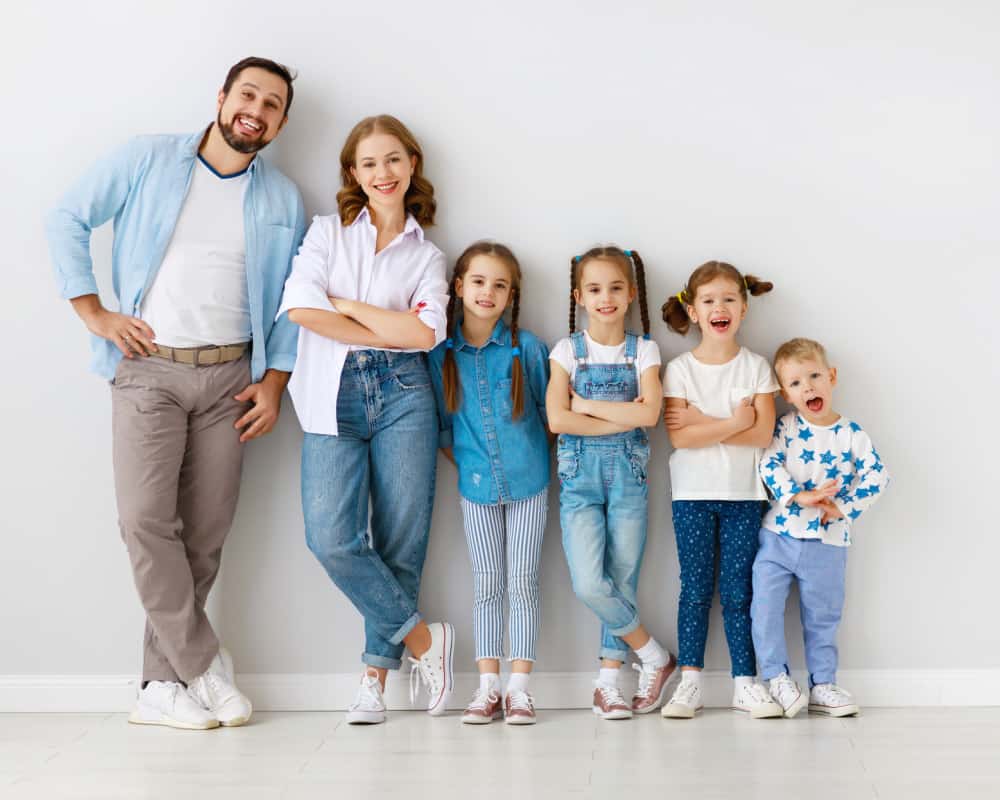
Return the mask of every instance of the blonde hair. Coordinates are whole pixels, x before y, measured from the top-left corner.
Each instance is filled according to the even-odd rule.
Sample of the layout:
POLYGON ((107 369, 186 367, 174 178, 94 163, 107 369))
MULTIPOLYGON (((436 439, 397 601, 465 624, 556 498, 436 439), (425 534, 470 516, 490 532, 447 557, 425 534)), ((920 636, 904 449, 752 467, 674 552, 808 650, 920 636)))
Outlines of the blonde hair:
POLYGON ((802 337, 796 337, 780 345, 774 356, 773 363, 776 374, 780 363, 787 361, 803 361, 810 358, 814 358, 822 362, 828 368, 829 364, 825 349, 820 343, 814 340, 802 337))

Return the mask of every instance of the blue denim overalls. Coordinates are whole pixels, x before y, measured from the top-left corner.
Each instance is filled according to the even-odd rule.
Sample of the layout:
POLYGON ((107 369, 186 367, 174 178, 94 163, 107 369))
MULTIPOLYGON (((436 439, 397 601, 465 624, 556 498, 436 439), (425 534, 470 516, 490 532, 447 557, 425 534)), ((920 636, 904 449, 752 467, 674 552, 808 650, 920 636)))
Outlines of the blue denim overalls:
MULTIPOLYGON (((602 621, 600 658, 625 661, 629 647, 619 638, 638 628, 637 585, 646 536, 647 518, 646 470, 649 456, 648 437, 641 427, 630 431, 599 436, 560 435, 558 443, 558 473, 560 481, 560 517, 564 547, 575 593, 602 621)), ((585 399, 631 402, 640 394, 636 365, 638 336, 626 333, 625 364, 589 364, 583 332, 570 335, 577 365, 572 388, 585 399)))

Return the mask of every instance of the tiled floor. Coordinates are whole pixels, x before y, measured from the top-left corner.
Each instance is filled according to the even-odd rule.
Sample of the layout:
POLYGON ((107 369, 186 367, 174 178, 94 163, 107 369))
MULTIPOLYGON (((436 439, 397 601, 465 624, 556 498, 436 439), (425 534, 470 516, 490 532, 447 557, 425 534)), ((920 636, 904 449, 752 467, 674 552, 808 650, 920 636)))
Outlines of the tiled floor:
POLYGON ((549 798, 601 798, 655 797, 823 800, 830 798, 989 800, 1000 798, 1000 708, 867 709, 860 718, 839 720, 802 716, 794 720, 754 721, 729 711, 713 709, 691 722, 661 720, 658 715, 620 722, 602 722, 586 711, 542 711, 536 727, 512 729, 499 723, 481 727, 461 726, 456 715, 434 719, 417 712, 394 712, 386 726, 347 727, 341 713, 258 713, 248 727, 195 733, 129 725, 123 715, 0 714, 0 798, 6 800, 74 798, 296 800, 303 798, 388 798, 414 800, 465 797, 474 800, 549 798))

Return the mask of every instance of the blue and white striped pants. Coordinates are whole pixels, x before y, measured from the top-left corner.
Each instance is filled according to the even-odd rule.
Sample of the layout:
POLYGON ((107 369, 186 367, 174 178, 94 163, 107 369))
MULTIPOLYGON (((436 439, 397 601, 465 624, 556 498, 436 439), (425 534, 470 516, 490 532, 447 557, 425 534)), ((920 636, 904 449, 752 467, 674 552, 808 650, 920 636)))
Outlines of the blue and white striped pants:
POLYGON ((532 497, 506 504, 487 505, 475 503, 461 498, 464 527, 473 569, 475 597, 473 625, 477 660, 502 658, 504 649, 504 595, 508 596, 510 611, 510 659, 534 661, 540 611, 538 582, 539 563, 547 513, 547 489, 532 497))

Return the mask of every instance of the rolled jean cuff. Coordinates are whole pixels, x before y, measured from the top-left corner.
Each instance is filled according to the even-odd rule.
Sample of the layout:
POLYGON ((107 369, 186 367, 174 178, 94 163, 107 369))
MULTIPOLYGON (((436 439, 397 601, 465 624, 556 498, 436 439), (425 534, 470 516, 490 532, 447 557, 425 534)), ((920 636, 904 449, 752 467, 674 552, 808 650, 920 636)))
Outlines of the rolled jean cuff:
POLYGON ((836 683, 836 672, 821 672, 823 673, 809 674, 809 682, 810 688, 819 684, 836 683))
POLYGON ((782 674, 786 674, 790 676, 791 672, 787 665, 782 666, 784 667, 769 668, 761 667, 760 672, 762 680, 769 681, 777 677, 782 674))
POLYGON ((421 619, 420 613, 415 612, 396 632, 388 641, 392 644, 400 644, 403 640, 413 629, 421 619))
POLYGON ((400 668, 402 663, 400 659, 364 652, 362 655, 362 663, 369 666, 381 669, 396 670, 400 668))
POLYGON ((629 651, 625 650, 605 648, 602 647, 600 651, 600 658, 602 659, 613 660, 621 662, 627 661, 629 651))
POLYGON ((640 625, 640 621, 638 613, 636 613, 632 620, 627 624, 618 628, 608 628, 608 632, 612 635, 621 638, 635 631, 640 625))

